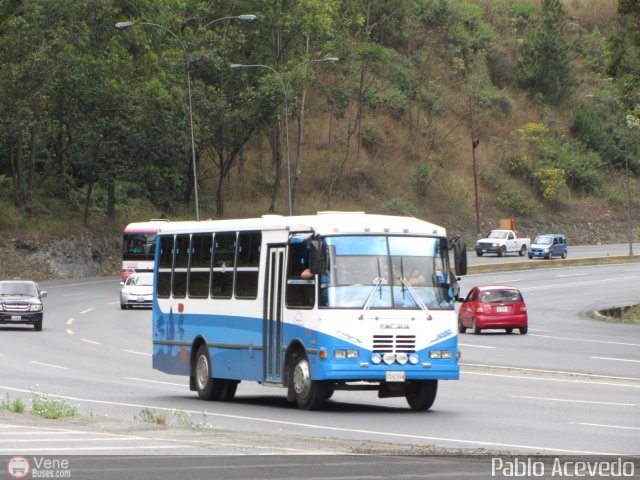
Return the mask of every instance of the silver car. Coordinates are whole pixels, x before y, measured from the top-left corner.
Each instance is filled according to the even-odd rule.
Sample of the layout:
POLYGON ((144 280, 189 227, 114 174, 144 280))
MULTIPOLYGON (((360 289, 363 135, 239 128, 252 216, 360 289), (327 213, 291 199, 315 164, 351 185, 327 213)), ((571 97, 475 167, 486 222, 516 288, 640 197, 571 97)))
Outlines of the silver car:
POLYGON ((125 282, 120 282, 121 286, 120 301, 121 309, 127 309, 136 306, 149 308, 152 306, 153 284, 153 273, 132 273, 125 282))

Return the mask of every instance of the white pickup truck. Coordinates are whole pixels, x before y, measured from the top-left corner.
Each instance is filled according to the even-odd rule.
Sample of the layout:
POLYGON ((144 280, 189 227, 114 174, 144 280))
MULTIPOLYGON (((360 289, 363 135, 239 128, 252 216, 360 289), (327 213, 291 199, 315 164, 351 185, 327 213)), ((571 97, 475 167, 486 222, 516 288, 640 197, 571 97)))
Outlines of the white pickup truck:
POLYGON ((516 233, 512 230, 491 230, 485 237, 477 241, 475 247, 477 256, 481 256, 485 253, 494 253, 502 257, 508 253, 517 253, 521 256, 526 255, 530 242, 530 238, 518 238, 516 233))

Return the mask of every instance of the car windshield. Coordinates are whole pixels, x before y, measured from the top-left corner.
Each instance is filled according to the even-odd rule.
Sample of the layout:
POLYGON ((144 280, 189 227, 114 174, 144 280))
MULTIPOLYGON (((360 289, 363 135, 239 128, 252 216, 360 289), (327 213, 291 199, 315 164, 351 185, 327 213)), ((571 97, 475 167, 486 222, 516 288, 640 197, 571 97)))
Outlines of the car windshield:
POLYGON ((502 231, 491 231, 487 236, 487 238, 504 239, 506 239, 508 234, 508 232, 502 231))
POLYGON ((517 290, 509 289, 496 289, 494 290, 489 290, 481 292, 480 301, 484 303, 494 303, 511 302, 515 302, 522 301, 521 293, 517 290))
POLYGON ((138 274, 134 274, 129 277, 127 281, 127 286, 153 286, 153 274, 144 274, 142 275, 138 274))
POLYGON ((553 243, 552 237, 546 236, 538 236, 535 241, 534 243, 537 244, 545 245, 549 245, 553 243))
POLYGON ((38 292, 36 287, 34 283, 18 282, 2 282, 0 285, 0 295, 34 296, 38 296, 38 292))

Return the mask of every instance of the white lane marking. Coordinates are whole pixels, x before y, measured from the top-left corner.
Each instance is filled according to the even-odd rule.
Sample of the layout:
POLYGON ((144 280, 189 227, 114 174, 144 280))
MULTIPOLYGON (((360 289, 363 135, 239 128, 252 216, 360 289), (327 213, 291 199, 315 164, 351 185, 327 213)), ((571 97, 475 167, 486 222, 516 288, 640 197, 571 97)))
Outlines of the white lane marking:
POLYGON ((541 285, 542 286, 526 287, 520 288, 521 291, 535 291, 551 289, 555 289, 564 287, 568 287, 584 285, 605 283, 612 284, 617 284, 624 280, 637 280, 638 276, 634 276, 630 277, 622 277, 603 279, 580 282, 564 283, 541 285))
MULTIPOLYGON (((156 449, 192 448, 192 446, 175 445, 159 446, 136 446, 128 445, 130 446, 114 447, 83 447, 49 448, 21 448, 20 451, 25 453, 34 452, 52 452, 67 451, 65 452, 74 451, 90 451, 129 450, 156 449)), ((0 452, 10 453, 15 452, 16 448, 12 449, 0 449, 0 452)))
POLYGON ((62 297, 69 297, 82 296, 86 294, 85 292, 78 292, 80 293, 63 294, 62 297))
POLYGON ((584 276, 587 274, 585 273, 576 273, 574 274, 559 274, 555 277, 559 278, 570 277, 580 276, 584 276))
POLYGON ((69 368, 52 364, 44 363, 36 361, 30 361, 29 363, 36 365, 43 366, 60 369, 65 370, 66 370, 69 368))
POLYGON ((85 314, 90 312, 94 310, 94 308, 89 308, 85 310, 80 312, 80 314, 85 314))
POLYGON ((101 343, 99 342, 94 341, 87 339, 82 338, 81 341, 95 345, 101 345, 101 343))
POLYGON ((176 386, 183 387, 188 386, 185 384, 174 383, 168 382, 160 381, 144 379, 133 377, 123 377, 124 379, 142 382, 158 384, 176 386))
POLYGON ((640 427, 620 426, 616 425, 598 424, 582 422, 570 422, 570 423, 578 425, 597 427, 610 428, 621 429, 636 430, 640 430, 640 427))
POLYGON ((73 335, 75 333, 71 330, 69 329, 66 329, 66 331, 69 335, 73 335))
MULTIPOLYGON (((108 433, 100 431, 72 430, 64 429, 55 429, 32 426, 22 425, 0 424, 0 429, 5 428, 14 428, 18 431, 8 433, 16 433, 22 436, 32 434, 36 435, 65 434, 77 434, 86 435, 89 442, 96 437, 108 437, 117 439, 126 437, 135 440, 146 440, 156 442, 176 442, 176 438, 152 437, 148 437, 137 435, 108 433), (27 429, 32 430, 42 430, 39 432, 23 431, 27 429)), ((209 446, 246 447, 243 443, 225 442, 218 440, 207 440, 183 439, 180 443, 196 446, 209 446)), ((327 452, 316 452, 284 447, 277 447, 277 451, 294 452, 302 452, 322 454, 327 452)), ((259 445, 255 445, 251 448, 269 450, 273 448, 268 445, 263 446, 259 445)), ((174 414, 176 409, 173 409, 174 414)))
POLYGON ((75 283, 63 285, 49 285, 46 290, 50 290, 58 288, 64 288, 82 286, 100 283, 113 283, 115 279, 111 279, 109 280, 105 280, 91 281, 79 283, 75 283))
POLYGON ((640 269, 638 268, 634 268, 636 269, 630 269, 622 270, 625 272, 640 272, 640 269))
MULTIPOLYGON (((260 422, 270 424, 282 425, 321 430, 353 433, 364 434, 368 436, 375 436, 397 438, 406 438, 423 441, 435 441, 450 442, 456 444, 464 444, 508 448, 520 448, 529 450, 576 454, 625 456, 625 454, 612 452, 590 451, 562 449, 535 445, 510 444, 478 440, 473 440, 443 437, 437 437, 381 431, 343 428, 317 424, 313 424, 238 415, 224 414, 202 410, 180 410, 186 414, 202 415, 237 420, 247 421, 251 423, 260 422)), ((162 411, 175 412, 175 408, 138 404, 89 399, 59 395, 47 395, 51 398, 58 398, 72 401, 138 408, 145 408, 162 411)), ((33 393, 32 390, 19 389, 0 385, 1 389, 26 393, 33 393)))
MULTIPOLYGON (((9 441, 12 443, 26 443, 45 442, 49 443, 74 442, 81 442, 85 443, 90 442, 116 442, 126 441, 130 442, 135 441, 140 441, 139 439, 130 437, 96 438, 89 438, 85 437, 81 438, 48 438, 34 439, 36 438, 10 439, 4 438, 3 434, 2 442, 6 443, 9 441)), ((67 433, 67 432, 35 432, 39 434, 52 434, 67 433)), ((22 436, 30 432, 20 432, 19 435, 22 436)), ((69 432, 71 434, 74 432, 69 432)))
POLYGON ((592 359, 608 360, 612 361, 629 362, 640 363, 640 360, 626 359, 615 358, 607 357, 603 357, 593 356, 592 359))
POLYGON ((544 335, 535 334, 531 334, 530 336, 568 341, 588 342, 605 344, 627 346, 640 347, 640 344, 635 343, 617 342, 598 340, 588 339, 584 339, 572 337, 564 337, 544 335))
POLYGON ((495 283, 515 283, 522 280, 521 278, 515 278, 511 279, 507 278, 509 279, 501 279, 494 282, 495 283))
POLYGON ((459 347, 460 346, 475 348, 481 348, 490 349, 494 349, 497 347, 492 346, 476 345, 463 343, 459 343, 459 347))
POLYGON ((125 350, 123 351, 129 353, 133 354, 146 356, 151 357, 152 355, 153 354, 142 352, 140 352, 132 350, 125 350))
POLYGON ((640 381, 640 378, 636 377, 623 377, 607 375, 603 375, 580 373, 567 371, 563 371, 540 369, 536 369, 517 367, 500 366, 494 365, 466 363, 460 362, 460 366, 478 367, 482 367, 495 369, 509 371, 517 371, 537 373, 542 373, 559 374, 583 377, 601 379, 623 380, 634 381, 640 381))
POLYGON ((73 318, 71 318, 67 320, 66 325, 71 325, 74 321, 75 319, 73 318))
POLYGON ((506 378, 511 379, 530 380, 554 382, 560 382, 584 384, 632 388, 640 388, 640 385, 635 385, 588 380, 574 380, 554 378, 544 377, 531 377, 514 375, 490 373, 472 372, 464 371, 464 375, 475 375, 506 378))
POLYGON ((118 301, 114 301, 116 302, 110 302, 106 305, 113 305, 121 303, 118 301))
POLYGON ((577 403, 595 404, 600 405, 623 406, 636 406, 636 404, 630 403, 603 402, 593 401, 578 400, 555 398, 545 397, 523 396, 513 395, 512 398, 517 398, 537 400, 558 402, 577 403))

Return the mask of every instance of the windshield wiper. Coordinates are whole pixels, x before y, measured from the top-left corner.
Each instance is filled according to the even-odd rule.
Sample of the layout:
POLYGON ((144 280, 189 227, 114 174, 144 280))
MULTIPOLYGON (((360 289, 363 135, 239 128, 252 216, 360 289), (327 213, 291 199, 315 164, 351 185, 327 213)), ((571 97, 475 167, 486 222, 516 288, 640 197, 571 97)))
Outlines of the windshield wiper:
POLYGON ((429 310, 420 297, 415 289, 409 284, 404 275, 403 260, 401 256, 400 263, 400 278, 402 286, 402 291, 404 296, 405 287, 410 294, 414 302, 418 306, 427 313, 427 319, 429 320, 432 318, 429 310))
POLYGON ((377 269, 378 275, 374 280, 375 284, 372 290, 365 301, 363 308, 363 312, 369 309, 374 297, 375 293, 380 289, 380 295, 382 298, 382 293, 381 286, 384 282, 384 279, 381 274, 380 260, 381 259, 377 258, 377 269))
POLYGON ((421 309, 427 313, 427 319, 430 320, 431 316, 430 312, 428 308, 424 303, 414 288, 408 283, 404 277, 401 277, 401 281, 403 285, 411 295, 414 301, 421 309))

